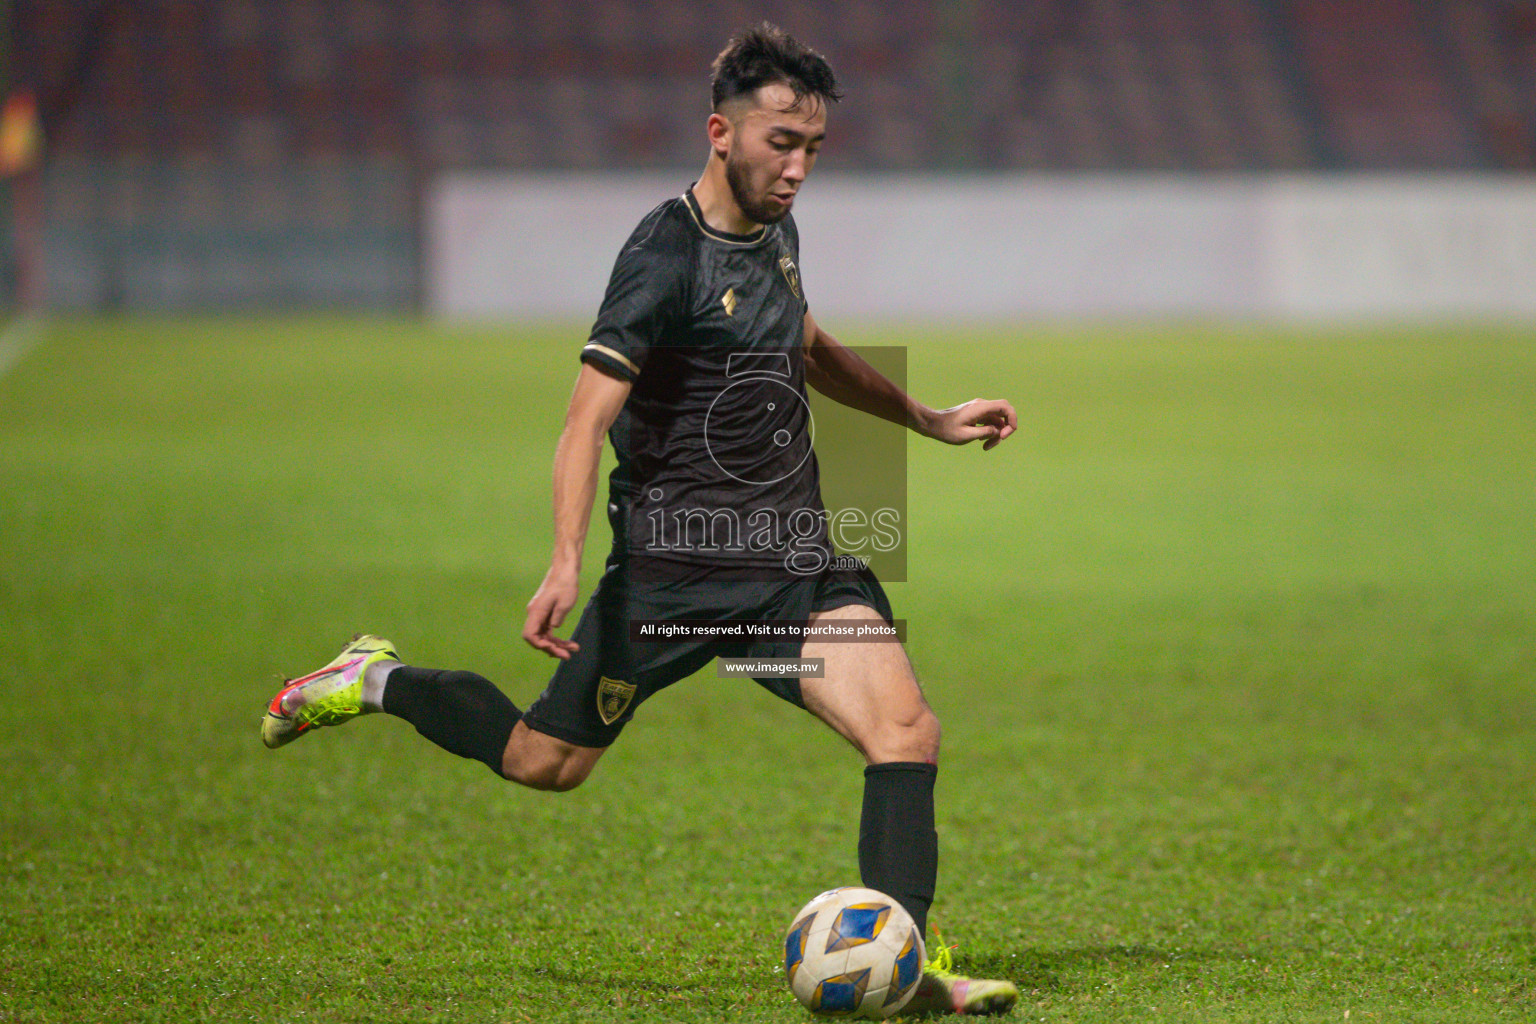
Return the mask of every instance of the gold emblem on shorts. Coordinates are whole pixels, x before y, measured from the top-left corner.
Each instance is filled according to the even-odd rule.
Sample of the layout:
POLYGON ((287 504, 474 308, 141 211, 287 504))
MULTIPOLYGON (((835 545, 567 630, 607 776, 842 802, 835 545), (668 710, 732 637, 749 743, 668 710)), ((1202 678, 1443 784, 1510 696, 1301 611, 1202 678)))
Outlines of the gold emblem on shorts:
POLYGON ((627 709, 637 690, 636 685, 602 676, 597 693, 597 703, 600 716, 605 724, 612 725, 627 709))

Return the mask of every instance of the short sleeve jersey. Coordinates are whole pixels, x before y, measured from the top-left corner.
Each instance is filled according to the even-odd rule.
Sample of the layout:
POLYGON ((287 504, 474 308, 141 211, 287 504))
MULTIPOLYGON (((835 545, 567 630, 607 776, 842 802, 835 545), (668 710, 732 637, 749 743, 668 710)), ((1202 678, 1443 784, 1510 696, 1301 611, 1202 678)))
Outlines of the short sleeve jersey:
POLYGON ((619 463, 610 478, 610 509, 617 553, 688 566, 694 577, 710 569, 804 573, 829 553, 805 384, 803 337, 806 304, 799 274, 798 234, 791 217, 746 236, 726 233, 708 226, 691 191, 656 208, 642 220, 620 253, 582 359, 634 386, 609 435, 619 463))

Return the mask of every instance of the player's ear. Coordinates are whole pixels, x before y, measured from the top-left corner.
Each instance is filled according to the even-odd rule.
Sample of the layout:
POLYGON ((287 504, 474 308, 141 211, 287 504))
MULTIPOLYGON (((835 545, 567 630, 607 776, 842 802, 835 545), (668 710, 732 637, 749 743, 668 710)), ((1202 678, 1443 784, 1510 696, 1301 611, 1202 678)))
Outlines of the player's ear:
POLYGON ((734 127, 731 121, 723 115, 717 112, 711 114, 707 123, 707 132, 711 147, 715 155, 724 158, 729 154, 734 127))

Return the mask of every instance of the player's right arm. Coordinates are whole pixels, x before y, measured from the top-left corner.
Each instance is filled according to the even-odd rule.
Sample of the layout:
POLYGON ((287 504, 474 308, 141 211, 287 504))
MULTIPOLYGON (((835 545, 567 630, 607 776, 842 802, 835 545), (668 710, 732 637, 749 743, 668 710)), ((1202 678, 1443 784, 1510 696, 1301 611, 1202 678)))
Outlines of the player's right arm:
POLYGON ((563 661, 579 648, 575 642, 552 635, 577 602, 582 554, 598 484, 598 471, 605 437, 628 397, 632 384, 584 363, 577 380, 555 455, 553 478, 554 543, 550 568, 528 605, 522 637, 532 646, 563 661))
POLYGON ((623 407, 652 347, 659 343, 667 323, 679 308, 684 262, 664 227, 674 200, 657 207, 637 227, 617 259, 594 326, 581 353, 582 364, 556 454, 554 470, 554 548, 548 573, 530 602, 522 637, 532 646, 562 660, 579 649, 575 642, 552 635, 576 602, 583 547, 597 489, 599 465, 604 438, 623 407))

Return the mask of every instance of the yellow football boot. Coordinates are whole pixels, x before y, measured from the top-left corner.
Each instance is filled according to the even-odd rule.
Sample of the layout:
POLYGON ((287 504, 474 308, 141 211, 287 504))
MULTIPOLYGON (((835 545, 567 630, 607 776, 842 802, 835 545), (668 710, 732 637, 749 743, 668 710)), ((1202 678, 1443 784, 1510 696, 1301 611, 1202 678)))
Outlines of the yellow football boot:
POLYGON ((951 947, 942 945, 942 938, 934 956, 924 965, 923 976, 913 997, 901 1011, 903 1015, 932 1016, 949 1014, 992 1015, 1007 1013, 1016 1003, 1020 994, 1016 985, 1007 981, 970 978, 954 973, 951 947))
POLYGON ((337 725, 367 712, 362 703, 362 689, 364 673, 369 665, 381 660, 400 660, 391 642, 377 636, 359 635, 346 645, 335 659, 316 671, 288 682, 273 698, 262 721, 262 741, 269 748, 277 748, 295 740, 315 727, 337 725))

